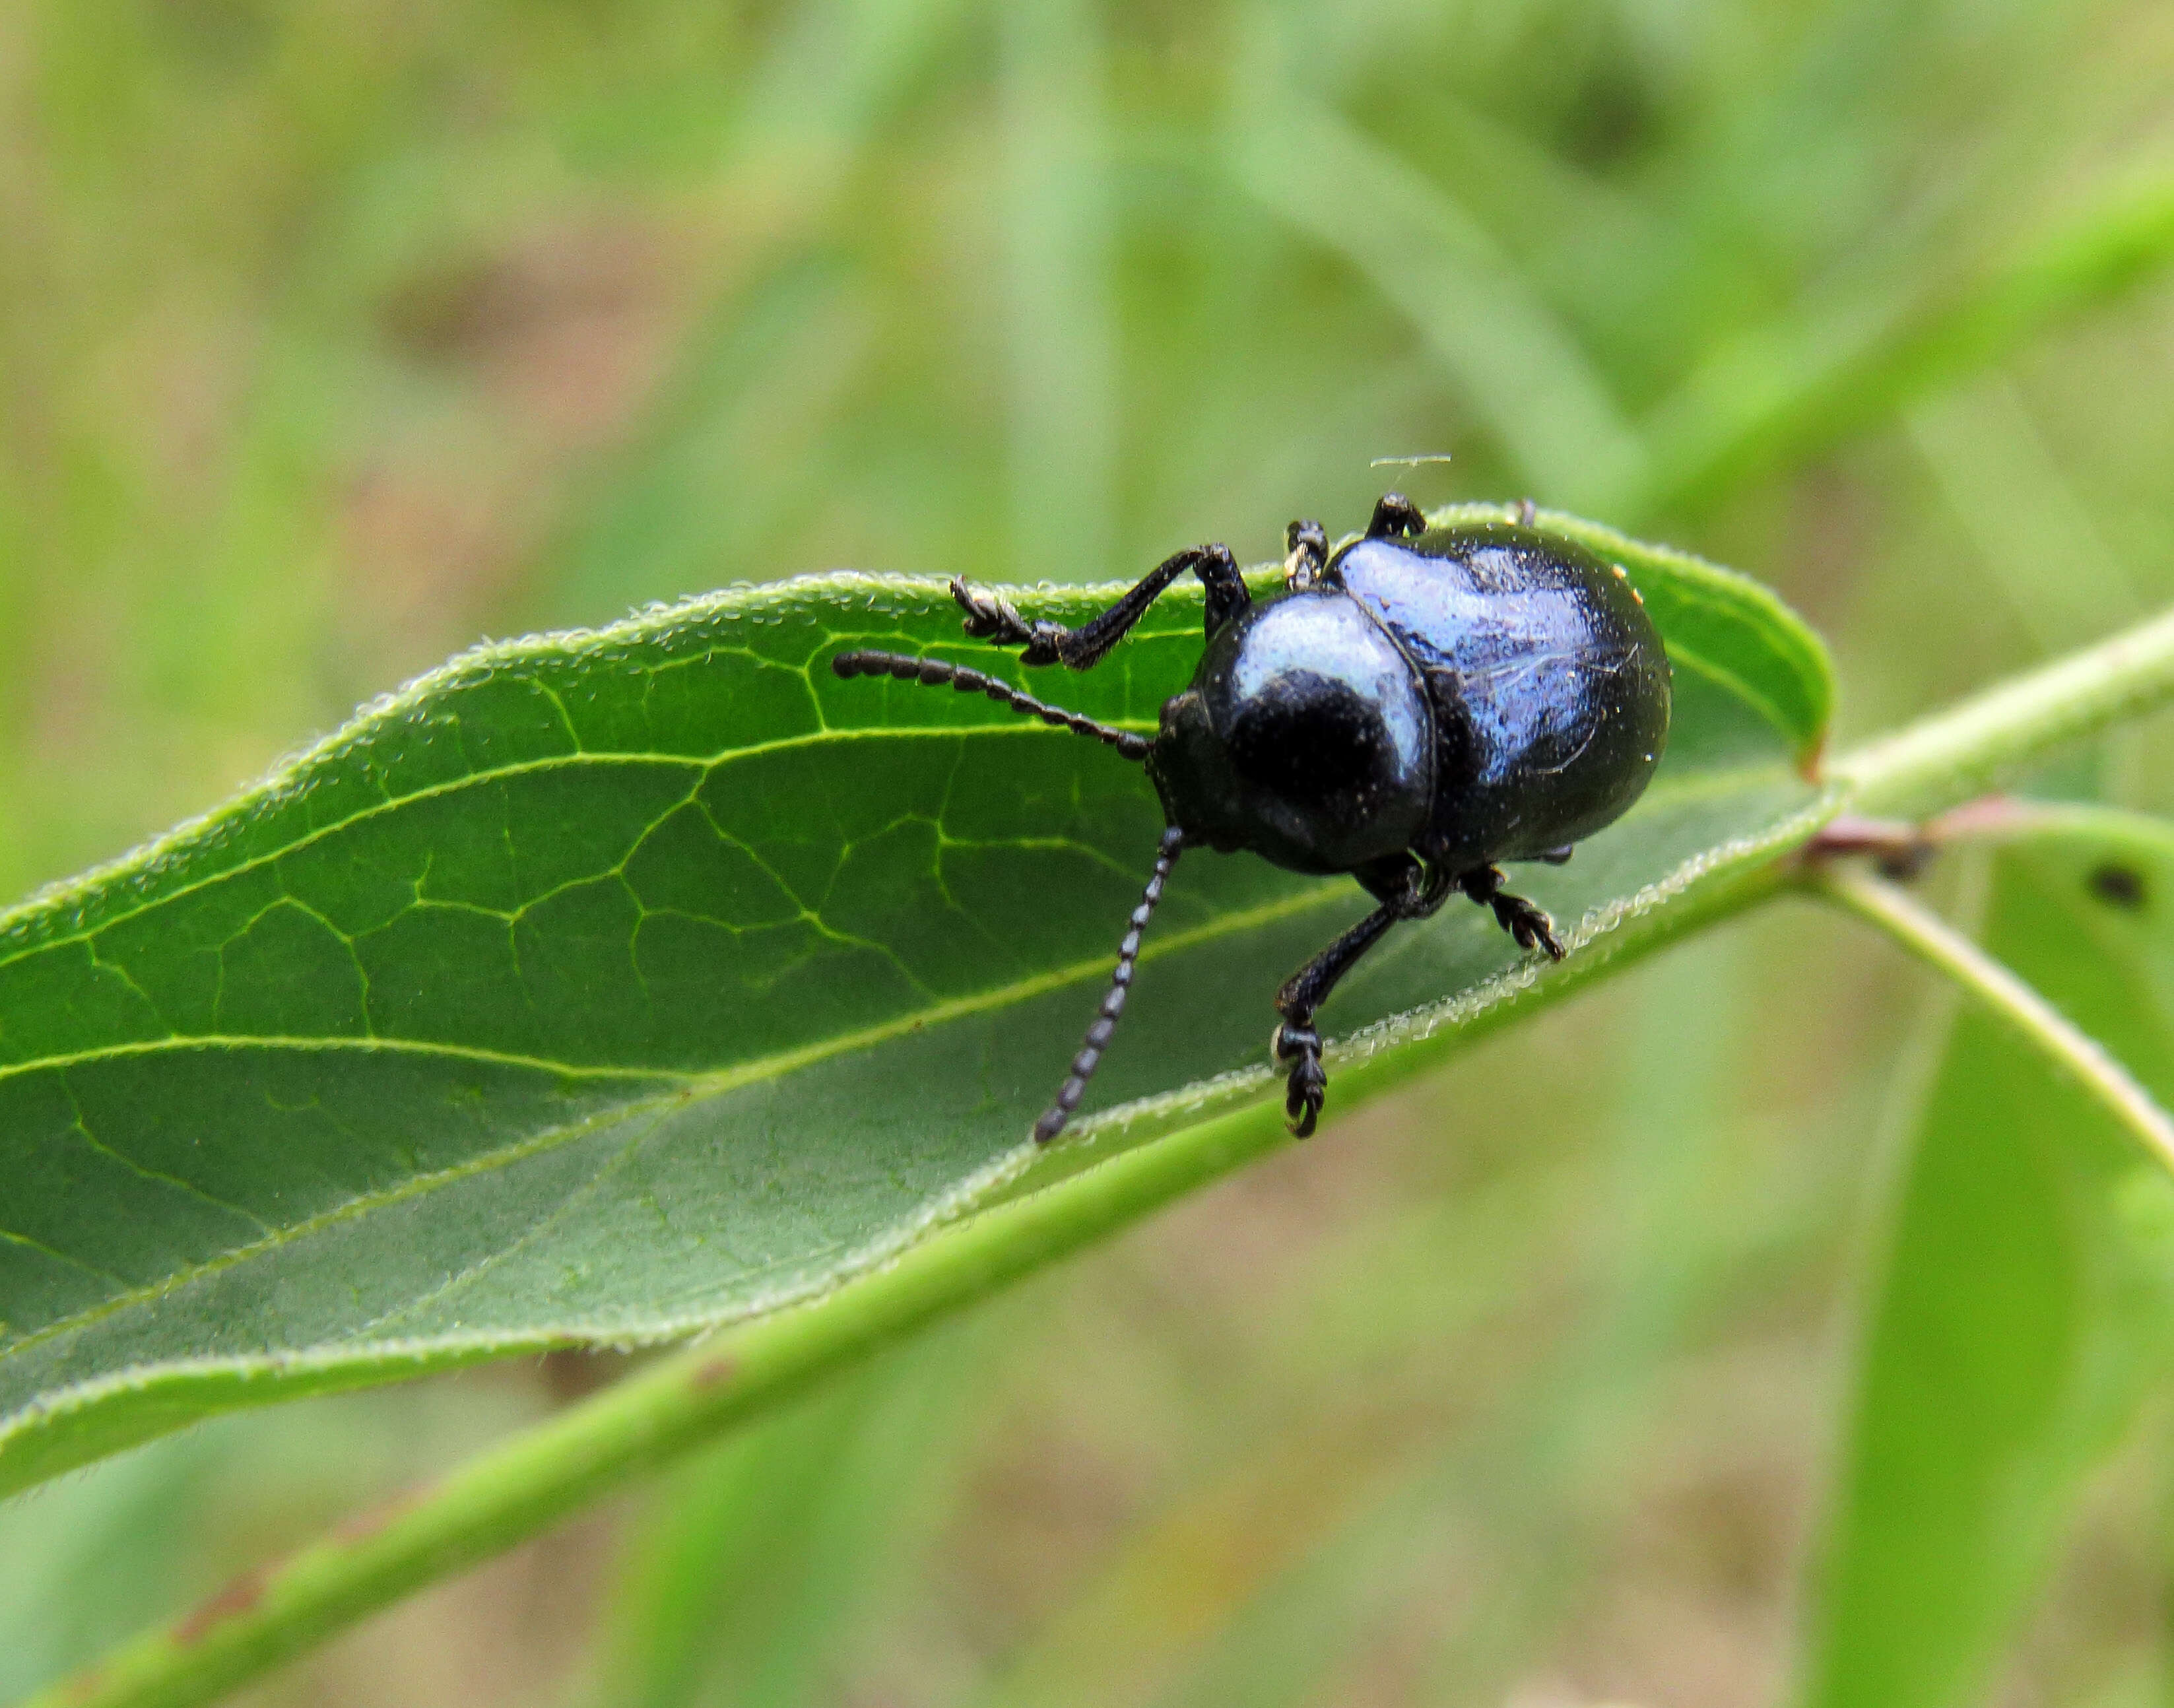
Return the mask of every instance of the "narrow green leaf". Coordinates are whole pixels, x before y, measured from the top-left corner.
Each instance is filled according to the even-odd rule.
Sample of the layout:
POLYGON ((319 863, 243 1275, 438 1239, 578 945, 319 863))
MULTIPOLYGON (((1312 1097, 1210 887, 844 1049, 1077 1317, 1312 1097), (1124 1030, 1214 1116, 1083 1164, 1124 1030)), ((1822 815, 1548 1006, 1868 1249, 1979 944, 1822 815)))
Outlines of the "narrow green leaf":
MULTIPOLYGON (((657 1341, 810 1298, 901 1249, 939 1219, 1268 1091, 1263 1048, 1276 981, 1361 910, 1355 885, 1281 874, 1252 858, 1188 857, 1156 922, 1137 998, 1090 1108, 1121 1110, 1045 1159, 1025 1142, 1088 1017, 1161 822, 1142 774, 1101 747, 1013 716, 980 697, 830 674, 831 651, 871 644, 1016 668, 963 639, 941 582, 839 575, 711 596, 604 630, 482 648, 383 703, 235 803, 121 862, 0 917, 0 1491, 218 1410, 542 1346, 657 1341)), ((1677 654, 1678 716, 1665 767, 1642 804, 1564 868, 1519 877, 1591 964, 1616 926, 1708 878, 1759 863, 1808 835, 1828 804, 1788 764, 1808 727, 1774 719, 1787 697, 1741 685, 1793 680, 1817 646, 1785 612, 1722 572, 1624 549, 1677 654)), ((1456 1030, 1546 977, 1474 909, 1446 913, 1370 961, 1327 1012, 1345 1066, 1456 1030)), ((1146 728, 1198 654, 1198 595, 1173 594, 1101 670, 1035 686, 1093 715, 1146 728)), ((1038 613, 1075 621, 1111 596, 1107 588, 1019 595, 1038 613)))
POLYGON ((1906 302, 1852 301, 1816 316, 1797 315, 1760 333, 1730 342, 1703 364, 1647 424, 1653 448, 1647 485, 1606 495, 1635 522, 1708 507, 1755 473, 1789 457, 1800 457, 1963 377, 1993 367, 2049 327, 2109 303, 2163 272, 2174 251, 2174 176, 2157 168, 2117 177, 1967 279, 1906 302))
POLYGON ((1337 1413, 1298 1419, 1289 1430, 1138 1529, 1100 1574, 971 1700, 975 1708, 1109 1708, 1164 1700, 1210 1647, 1281 1579, 1352 1522, 1355 1513, 1408 1475, 1414 1441, 1441 1425, 1434 1408, 1377 1398, 1337 1413))
MULTIPOLYGON (((1807 1700, 1815 1708, 1937 1708, 1976 1698, 2048 1563, 2085 1473, 2110 1446, 2174 1348, 2174 1181, 2095 1100, 2016 1046, 2004 1025, 1971 1007, 1959 1016, 1927 1104, 1893 1223, 1892 1242, 1862 1356, 1859 1396, 1825 1564, 1824 1606, 1808 1661, 1807 1700)), ((1984 938, 1987 950, 2051 999, 2165 1102, 2174 1085, 2174 829, 2109 812, 2069 813, 1998 852, 1984 938)))
POLYGON ((1240 182, 1275 214, 1353 265, 1420 332, 1429 349, 1529 479, 1544 490, 1568 498, 1635 487, 1644 477, 1641 447, 1577 341, 1479 225, 1422 171, 1301 89, 1283 84, 1241 109, 1230 138, 1230 167, 1240 182))
POLYGON ((829 1386, 809 1401, 767 1419, 667 1474, 648 1493, 641 1521, 628 1528, 618 1586, 601 1641, 596 1708, 682 1708, 704 1701, 730 1701, 737 1708, 791 1708, 836 1698, 841 1639, 885 1581, 954 1473, 968 1432, 959 1426, 980 1386, 971 1380, 972 1338, 955 1332, 923 1338, 829 1386))
POLYGON ((2168 610, 2085 648, 1991 686, 1962 701, 1836 757, 1827 773, 1847 794, 1852 812, 1921 818, 1982 792, 2031 764, 2119 719, 2138 716, 2161 703, 2174 686, 2174 610, 2168 610))

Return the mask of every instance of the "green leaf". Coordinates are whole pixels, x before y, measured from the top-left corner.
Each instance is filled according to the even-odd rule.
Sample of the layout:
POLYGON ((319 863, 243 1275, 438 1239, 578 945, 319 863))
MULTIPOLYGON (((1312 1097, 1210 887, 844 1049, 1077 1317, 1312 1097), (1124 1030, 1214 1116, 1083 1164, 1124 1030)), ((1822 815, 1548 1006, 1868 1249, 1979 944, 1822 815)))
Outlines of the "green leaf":
MULTIPOLYGON (((2174 1347, 2174 1181, 2090 1097, 2022 1049, 2003 1024, 1971 1008, 1958 1016, 1925 1109, 1893 1222, 1892 1241, 1862 1357, 1857 1414, 1838 1489, 1806 1695, 1813 1708, 1930 1708, 1975 1699, 2051 1559, 2086 1472, 2109 1450, 2174 1347)), ((2066 809, 1998 854, 1985 933, 1987 950, 2041 991, 2165 1102, 2174 1096, 2174 828, 2109 812, 2066 809)))
MULTIPOLYGON (((846 646, 928 651, 1019 677, 1005 657, 965 641, 942 582, 840 575, 711 595, 603 630, 481 648, 381 704, 218 813, 0 919, 0 1492, 218 1410, 536 1348, 671 1338, 812 1297, 902 1248, 940 1219, 1268 1093, 1268 997, 1282 976, 1362 911, 1355 885, 1283 874, 1250 857, 1188 857, 1155 926, 1133 1011, 1099 1080, 1081 1140, 1037 1156, 1025 1135, 1077 1046, 1161 824, 1144 776, 1106 749, 952 692, 831 675, 826 658, 846 646)), ((1644 802, 1563 868, 1518 880, 1568 928, 1569 967, 1533 967, 1477 910, 1447 911, 1369 960, 1323 1015, 1345 1044, 1338 1110, 1534 984, 1589 973, 1625 922, 1766 862, 1811 832, 1830 803, 1791 768, 1825 700, 1818 644, 1777 604, 1726 573, 1625 544, 1619 554, 1660 617, 1677 666, 1677 717, 1665 765, 1644 802)), ((1038 691, 1144 730, 1198 654, 1198 589, 1171 594, 1111 660, 1085 677, 1039 674, 1038 691)), ((1035 613, 1073 622, 1112 596, 1106 587, 1019 594, 1035 613)))

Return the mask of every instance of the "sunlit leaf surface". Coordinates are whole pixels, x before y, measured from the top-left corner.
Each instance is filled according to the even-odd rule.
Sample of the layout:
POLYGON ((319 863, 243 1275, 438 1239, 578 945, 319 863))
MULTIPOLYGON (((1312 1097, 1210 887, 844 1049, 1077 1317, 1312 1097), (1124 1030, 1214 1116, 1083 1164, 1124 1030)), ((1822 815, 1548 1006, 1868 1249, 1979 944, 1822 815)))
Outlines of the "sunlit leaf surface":
MULTIPOLYGON (((0 1489, 220 1408, 522 1349, 663 1338, 812 1295, 1029 1167, 1025 1134, 1078 1041, 1161 825, 1143 775, 1106 749, 949 691, 831 675, 827 658, 848 646, 928 651, 1013 675, 1017 666, 963 639, 941 582, 838 576, 713 595, 614 627, 479 650, 387 702, 219 813, 0 922, 0 1489)), ((1818 645, 1774 601, 1731 576, 1614 543, 1663 624, 1677 668, 1676 719, 1666 764, 1644 803, 1562 868, 1519 875, 1589 958, 1623 921, 1807 835, 1825 804, 1791 762, 1816 744, 1828 690, 1818 645)), ((1203 854, 1182 863, 1089 1112, 1154 1098, 1124 1126, 1135 1140, 1268 1087, 1263 1049, 1276 981, 1363 909, 1357 887, 1203 854)), ((1438 1036, 1544 977, 1479 911, 1457 907, 1378 953, 1323 1011, 1344 1059, 1438 1036)), ((1146 729, 1199 650, 1198 592, 1172 594, 1109 662, 1086 677, 1036 673, 1046 697, 1146 729)), ((1025 595, 1037 612, 1077 621, 1111 590, 1025 595)))
MULTIPOLYGON (((2055 1078, 1998 1024, 1971 1011, 1958 1019, 1917 1135, 1863 1356, 1857 1420, 1840 1487, 1807 1700, 1816 1708, 1927 1708, 1979 1699, 2023 1603, 2043 1575, 2085 1473, 2108 1448, 2174 1348, 2174 1182, 2079 1089, 2055 1078)), ((1998 854, 1985 945, 2101 1042, 2163 1102, 2174 1098, 2174 831, 2114 813, 2065 812, 2029 840, 1998 854)))

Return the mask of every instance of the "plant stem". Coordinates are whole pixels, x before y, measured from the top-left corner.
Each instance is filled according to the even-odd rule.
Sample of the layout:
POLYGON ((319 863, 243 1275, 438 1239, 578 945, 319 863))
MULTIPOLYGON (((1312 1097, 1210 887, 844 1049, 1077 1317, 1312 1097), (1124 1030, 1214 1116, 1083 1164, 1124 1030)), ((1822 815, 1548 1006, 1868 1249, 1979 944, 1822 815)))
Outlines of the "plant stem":
POLYGON ((1821 864, 1806 881, 1812 890, 1875 926, 1929 965, 1946 976, 2056 1070, 2072 1079, 2164 1165, 2174 1172, 2174 1122, 2128 1072, 2028 984, 1898 887, 1863 871, 1821 864))
POLYGON ((2174 610, 1843 755, 1833 762, 1829 775, 1847 790, 1851 813, 1917 817, 1980 793, 2005 773, 2118 719, 2140 712, 2174 694, 2174 610))

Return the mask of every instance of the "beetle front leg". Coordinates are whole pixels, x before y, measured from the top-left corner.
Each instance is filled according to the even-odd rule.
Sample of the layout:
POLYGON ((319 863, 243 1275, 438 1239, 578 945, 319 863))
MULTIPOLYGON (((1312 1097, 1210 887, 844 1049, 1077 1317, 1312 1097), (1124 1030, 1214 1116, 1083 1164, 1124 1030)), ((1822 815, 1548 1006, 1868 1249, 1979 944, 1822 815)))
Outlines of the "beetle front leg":
POLYGON ((1138 622, 1157 597, 1188 570, 1197 575, 1207 588, 1206 628, 1210 634, 1251 601, 1235 557, 1224 544, 1213 543, 1187 549, 1165 559, 1113 605, 1088 622, 1071 630, 1042 619, 1029 623, 1006 601, 955 579, 949 584, 952 594, 965 614, 963 627, 971 637, 1024 648, 1021 662, 1030 666, 1062 663, 1074 670, 1084 670, 1099 662, 1138 622))
POLYGON ((1311 1136, 1324 1103, 1327 1078, 1321 1059, 1322 1042, 1313 1024, 1316 1011, 1341 978, 1400 920, 1426 918, 1437 910, 1451 888, 1450 880, 1408 856, 1383 871, 1366 873, 1360 878, 1376 895, 1386 896, 1382 905, 1342 935, 1292 976, 1279 991, 1274 1003, 1282 1019, 1273 1035, 1272 1047, 1276 1061, 1288 1063, 1286 1109, 1295 1135, 1301 1138, 1311 1136))

